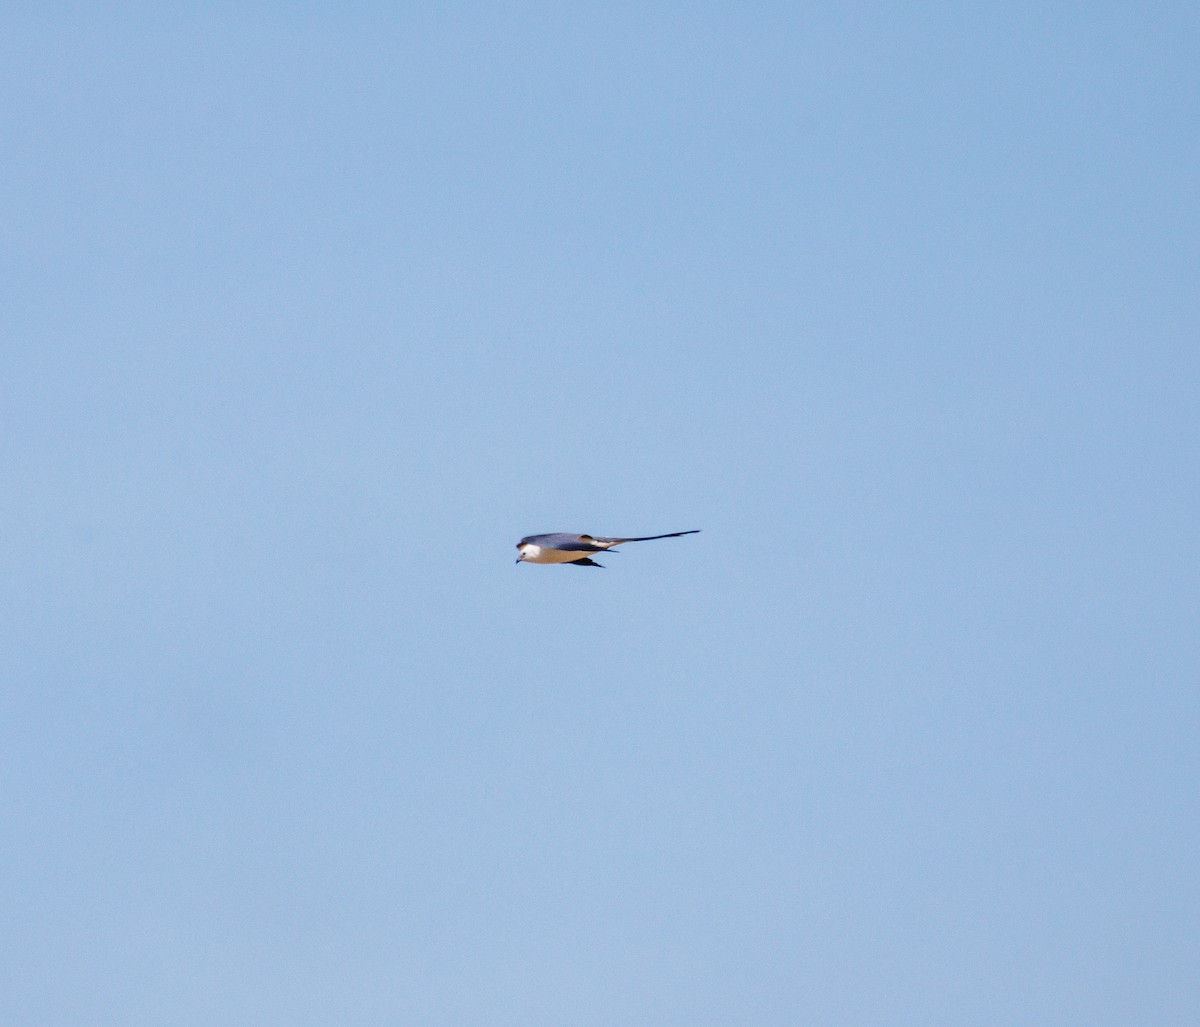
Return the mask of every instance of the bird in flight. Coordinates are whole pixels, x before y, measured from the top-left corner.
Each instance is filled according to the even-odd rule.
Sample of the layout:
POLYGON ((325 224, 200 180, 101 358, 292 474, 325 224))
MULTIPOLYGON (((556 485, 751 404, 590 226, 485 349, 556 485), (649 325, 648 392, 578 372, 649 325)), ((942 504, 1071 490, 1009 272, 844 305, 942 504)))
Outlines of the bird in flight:
POLYGON ((625 542, 654 540, 698 533, 699 529, 653 536, 621 538, 609 537, 596 537, 585 534, 556 533, 535 535, 522 538, 517 545, 518 554, 517 563, 525 562, 545 564, 568 564, 577 566, 604 567, 590 558, 590 554, 609 550, 625 542))

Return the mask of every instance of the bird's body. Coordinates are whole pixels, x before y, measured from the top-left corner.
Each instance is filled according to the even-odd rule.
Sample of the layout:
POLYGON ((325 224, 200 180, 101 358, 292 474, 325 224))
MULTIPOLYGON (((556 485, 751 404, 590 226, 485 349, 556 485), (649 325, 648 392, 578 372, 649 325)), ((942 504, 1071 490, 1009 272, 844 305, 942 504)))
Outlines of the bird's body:
POLYGON ((517 545, 518 553, 517 563, 524 562, 546 564, 570 564, 580 566, 602 567, 590 559, 590 554, 607 551, 625 542, 644 541, 699 533, 693 530, 646 537, 597 537, 584 534, 554 533, 523 537, 517 545))

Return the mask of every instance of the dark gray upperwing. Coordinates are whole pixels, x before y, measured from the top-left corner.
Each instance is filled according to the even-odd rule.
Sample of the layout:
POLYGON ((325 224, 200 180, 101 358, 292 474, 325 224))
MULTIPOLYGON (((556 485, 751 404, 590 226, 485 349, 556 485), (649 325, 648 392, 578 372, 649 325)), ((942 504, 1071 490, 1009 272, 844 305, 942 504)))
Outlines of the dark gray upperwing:
POLYGON ((581 552, 586 553, 604 551, 605 547, 582 540, 580 536, 567 533, 554 533, 524 537, 519 544, 529 543, 543 548, 569 552, 581 552))

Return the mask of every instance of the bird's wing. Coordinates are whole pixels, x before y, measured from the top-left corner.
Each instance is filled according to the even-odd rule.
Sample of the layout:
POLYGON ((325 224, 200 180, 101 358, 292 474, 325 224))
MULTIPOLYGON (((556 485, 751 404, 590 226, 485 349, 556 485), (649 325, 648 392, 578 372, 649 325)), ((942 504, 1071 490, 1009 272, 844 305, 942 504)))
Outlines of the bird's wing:
POLYGON ((567 533, 554 533, 531 536, 521 539, 520 544, 530 543, 544 549, 550 549, 571 552, 596 552, 603 551, 605 547, 597 544, 588 536, 575 535, 567 533))

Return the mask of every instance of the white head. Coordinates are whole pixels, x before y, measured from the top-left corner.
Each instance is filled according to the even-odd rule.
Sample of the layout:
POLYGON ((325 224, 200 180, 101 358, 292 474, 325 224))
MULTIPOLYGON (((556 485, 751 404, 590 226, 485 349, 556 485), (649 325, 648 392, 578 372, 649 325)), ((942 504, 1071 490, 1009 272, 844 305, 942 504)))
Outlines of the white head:
POLYGON ((518 555, 517 563, 525 561, 536 561, 541 552, 541 547, 531 543, 525 542, 517 544, 518 555))

